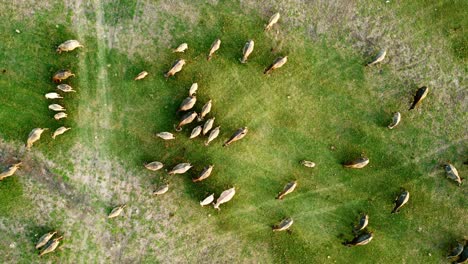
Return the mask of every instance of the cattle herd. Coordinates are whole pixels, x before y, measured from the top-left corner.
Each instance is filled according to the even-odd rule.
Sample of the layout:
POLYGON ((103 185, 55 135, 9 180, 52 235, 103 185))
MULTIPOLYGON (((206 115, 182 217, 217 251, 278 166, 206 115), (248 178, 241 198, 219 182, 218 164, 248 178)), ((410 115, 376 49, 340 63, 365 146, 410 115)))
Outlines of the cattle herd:
MULTIPOLYGON (((184 113, 179 122, 175 127, 175 131, 181 131, 183 127, 196 121, 200 122, 205 120, 212 108, 212 99, 204 104, 200 113, 191 110, 197 102, 196 94, 198 89, 198 83, 193 83, 189 89, 188 96, 182 102, 176 113, 184 113)), ((358 223, 352 230, 354 236, 353 240, 342 242, 347 246, 367 245, 373 238, 373 233, 366 230, 369 222, 369 217, 366 213, 359 217, 358 223)), ((193 139, 201 136, 207 136, 205 143, 206 147, 219 136, 220 126, 213 128, 216 117, 212 117, 193 128, 189 138, 193 139)), ((40 249, 39 256, 55 251, 63 236, 57 236, 53 238, 58 232, 52 231, 43 235, 36 244, 36 249, 40 249)), ((235 186, 222 192, 215 202, 215 197, 214 193, 200 201, 201 207, 213 204, 214 208, 220 210, 220 205, 231 200, 236 193, 235 186)), ((447 257, 455 261, 454 263, 466 263, 468 256, 468 244, 466 238, 459 240, 447 257)), ((61 82, 76 75, 69 70, 60 70, 51 79, 56 83, 62 83, 56 88, 63 93, 76 92, 70 85, 61 82)), ((410 193, 403 188, 394 201, 395 205, 391 213, 397 213, 409 201, 410 193)), ((343 164, 344 168, 361 169, 369 164, 370 159, 363 155, 343 164)), ((246 126, 237 129, 223 145, 225 147, 245 137, 249 130, 246 126)), ((84 47, 76 40, 69 40, 58 46, 57 53, 67 52, 84 47)), ((460 186, 462 182, 457 170, 451 163, 445 163, 444 167, 447 177, 454 181, 460 186)), ((47 128, 34 128, 27 137, 26 148, 29 150, 47 128)), ((186 63, 185 59, 177 59, 163 77, 169 78, 181 71, 186 63)), ((419 105, 428 94, 429 89, 424 86, 417 90, 412 104, 409 109, 413 109, 419 105)), ((0 181, 15 174, 21 165, 21 160, 10 165, 0 173, 0 181)), ((289 231, 294 222, 291 217, 287 217, 272 227, 273 231, 289 231)), ((179 163, 166 173, 170 175, 183 174, 193 167, 190 163, 179 163)), ((287 56, 276 58, 264 71, 264 74, 268 74, 286 64, 287 56)), ((248 58, 254 49, 254 40, 248 40, 242 50, 242 58, 239 59, 241 63, 247 63, 248 58)), ((297 188, 297 181, 293 181, 286 184, 276 198, 280 201, 297 188)), ((48 109, 57 112, 53 117, 57 120, 67 117, 66 109, 58 104, 50 104, 48 109)), ((202 181, 208 178, 214 169, 214 165, 207 165, 201 172, 197 178, 193 179, 194 183, 202 181)), ((388 51, 383 48, 367 66, 371 66, 383 62, 388 51)), ((221 46, 221 39, 216 39, 211 46, 207 58, 209 62, 221 46)), ((143 166, 150 171, 157 171, 163 168, 164 164, 159 161, 152 161, 143 166)), ((121 215, 127 205, 123 204, 114 208, 107 218, 114 218, 121 215)), ((393 129, 401 122, 401 112, 395 112, 388 128, 393 129)), ((169 184, 165 183, 157 187, 153 192, 154 196, 162 195, 169 190, 169 184)), ((280 14, 276 13, 270 19, 264 30, 269 31, 280 19, 280 14)), ((174 133, 164 131, 154 135, 164 140, 175 140, 174 133)), ((45 94, 45 99, 52 100, 63 98, 61 94, 54 92, 45 94)), ((60 126, 52 135, 53 139, 69 130, 66 126, 60 126)), ((172 51, 180 54, 189 48, 187 43, 183 43, 172 51)), ((308 168, 313 168, 317 165, 311 161, 304 160, 299 163, 308 168)), ((135 81, 142 80, 149 74, 146 70, 136 76, 135 81)))

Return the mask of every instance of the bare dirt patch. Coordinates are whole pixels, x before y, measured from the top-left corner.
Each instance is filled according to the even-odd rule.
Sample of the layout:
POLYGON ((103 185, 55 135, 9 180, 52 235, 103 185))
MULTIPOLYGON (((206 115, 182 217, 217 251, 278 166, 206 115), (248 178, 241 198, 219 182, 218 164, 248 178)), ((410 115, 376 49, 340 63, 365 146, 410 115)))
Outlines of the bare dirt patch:
POLYGON ((7 14, 11 17, 15 19, 21 20, 25 16, 30 16, 34 15, 38 13, 46 12, 54 7, 53 2, 49 1, 24 0, 23 0, 16 1, 0 1, 2 13, 7 14))
MULTIPOLYGON (((62 261, 68 263, 84 262, 91 257, 98 262, 111 262, 132 263, 155 259, 163 263, 209 262, 216 263, 239 260, 242 253, 243 243, 235 234, 230 232, 217 235, 215 218, 207 215, 217 213, 208 208, 205 215, 194 212, 189 215, 175 212, 191 212, 190 207, 198 207, 198 203, 191 201, 182 201, 178 193, 182 191, 176 184, 165 196, 157 197, 151 196, 152 187, 139 181, 138 171, 129 171, 120 166, 120 162, 95 157, 91 152, 82 146, 78 145, 71 150, 75 171, 69 174, 69 182, 63 182, 62 177, 51 172, 57 169, 62 170, 59 165, 45 159, 40 153, 33 151, 22 157, 24 166, 17 177, 21 177, 25 197, 34 202, 34 210, 30 211, 24 221, 0 221, 0 229, 5 231, 10 235, 17 234, 22 238, 15 241, 20 247, 12 251, 26 248, 33 253, 33 241, 41 234, 31 234, 31 228, 45 226, 57 229, 65 237, 61 251, 68 257, 62 261), (110 221, 106 217, 111 207, 122 203, 129 204, 122 216, 110 221), (26 221, 34 218, 34 222, 26 221)), ((8 161, 19 155, 22 147, 1 142, 1 161, 8 161)), ((267 256, 264 251, 257 249, 251 252, 253 260, 267 256)))
MULTIPOLYGON (((197 25, 199 17, 199 11, 187 1, 147 1, 139 0, 135 4, 132 16, 109 21, 103 20, 102 23, 103 30, 98 34, 98 37, 104 39, 109 48, 115 48, 126 54, 131 58, 137 55, 144 57, 148 55, 147 52, 155 47, 168 49, 178 44, 173 42, 173 38, 171 33, 177 25, 175 21, 183 21, 184 25, 190 28, 197 25)), ((108 1, 104 3, 92 4, 79 1, 73 3, 65 1, 65 4, 69 10, 73 12, 73 20, 77 22, 83 22, 89 12, 94 12, 91 6, 99 5, 104 16, 113 10, 106 10, 106 6, 114 4, 118 4, 117 1, 108 1)))

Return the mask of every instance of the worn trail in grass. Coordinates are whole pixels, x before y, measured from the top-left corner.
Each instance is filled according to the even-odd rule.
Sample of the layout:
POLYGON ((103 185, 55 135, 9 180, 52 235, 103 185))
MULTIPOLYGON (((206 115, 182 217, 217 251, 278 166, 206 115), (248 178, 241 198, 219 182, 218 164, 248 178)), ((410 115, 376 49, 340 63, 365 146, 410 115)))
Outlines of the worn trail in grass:
MULTIPOLYGON (((70 82, 78 91, 61 101, 69 110, 69 118, 63 123, 74 127, 68 134, 54 141, 45 137, 30 156, 30 167, 3 185, 18 191, 6 193, 5 202, 19 196, 31 211, 18 210, 2 219, 8 234, 3 249, 15 240, 19 247, 8 255, 7 260, 36 261, 31 236, 48 228, 57 228, 66 234, 63 250, 49 259, 67 262, 83 262, 90 258, 105 262, 223 262, 227 261, 321 263, 328 261, 370 263, 418 262, 437 263, 451 240, 466 232, 466 187, 459 188, 444 179, 438 164, 447 159, 456 160, 462 174, 466 171, 458 159, 467 151, 463 122, 450 122, 455 119, 466 120, 466 104, 441 110, 445 92, 451 97, 460 96, 444 75, 434 83, 440 84, 416 111, 406 111, 412 95, 423 80, 405 80, 412 72, 395 66, 396 53, 389 53, 388 63, 372 68, 361 67, 370 57, 361 54, 378 51, 379 46, 365 49, 330 28, 330 37, 320 35, 309 38, 307 28, 289 26, 298 23, 292 7, 274 31, 264 33, 262 27, 269 12, 245 8, 237 3, 223 2, 213 5, 180 1, 169 8, 163 3, 144 1, 133 3, 85 1, 52 8, 11 26, 0 23, 2 31, 13 32, 14 26, 31 27, 40 34, 24 33, 6 38, 1 59, 11 66, 1 83, 6 88, 0 120, 6 123, 0 135, 17 146, 32 126, 60 126, 50 116, 42 94, 54 88, 49 76, 59 68, 67 67, 78 73, 70 82), (179 116, 174 113, 193 82, 199 82, 197 111, 210 98, 214 103, 211 115, 221 127, 221 136, 209 147, 203 147, 203 139, 187 140, 193 125, 188 126, 169 143, 153 137, 154 132, 171 131, 179 116), (370 229, 375 232, 375 239, 367 247, 348 249, 341 245, 342 240, 351 238, 351 225, 361 211, 370 214, 370 229), (234 185, 237 189, 237 196, 218 213, 211 208, 200 208, 197 201, 214 192, 218 194, 234 185), (169 168, 180 162, 190 161, 196 167, 186 175, 168 177, 164 172, 148 173, 142 164, 159 159, 169 168), (397 215, 390 215, 393 199, 401 186, 411 191, 411 202, 397 215), (54 53, 54 46, 69 38, 79 38, 86 48, 59 56, 54 53), (370 157, 372 163, 363 170, 344 170, 340 163, 363 153, 370 157), (222 141, 240 126, 248 126, 250 131, 246 138, 226 148, 221 147, 222 141), (269 77, 262 74, 263 68, 280 55, 289 55, 289 63, 269 77), (161 75, 180 56, 189 62, 177 76, 166 81, 161 75), (295 219, 291 234, 271 232, 270 227, 287 215, 295 219), (300 183, 297 191, 282 201, 273 199, 285 183, 294 179, 300 183), (257 47, 246 65, 238 63, 243 45, 252 37, 257 47), (212 177, 196 185, 190 181, 207 164, 216 165, 212 177), (128 203, 123 217, 108 222, 105 217, 112 205, 128 203), (169 194, 154 199, 150 194, 153 188, 165 180, 171 183, 169 194), (403 123, 393 131, 386 130, 392 111, 402 111, 403 123), (211 62, 206 62, 206 53, 213 40, 219 37, 224 42, 211 62), (188 42, 190 49, 185 54, 171 54, 169 48, 188 42), (31 106, 15 123, 4 121, 15 117, 21 104, 31 106), (25 42, 37 44, 20 55, 11 51, 25 42), (318 166, 310 170, 298 165, 301 159, 312 159, 318 166), (26 80, 18 79, 27 63, 34 70, 26 80), (143 69, 151 73, 145 80, 136 82, 132 79, 143 69), (64 187, 59 193, 53 183, 64 187), (57 15, 65 10, 66 19, 57 15)), ((402 15, 390 27, 406 47, 408 39, 403 28, 409 18, 402 15)), ((454 79, 462 66, 428 50, 429 58, 440 62, 441 67, 453 68, 454 79)), ((384 20, 370 8, 362 15, 384 20)), ((386 9, 383 17, 395 16, 396 10, 386 9)), ((277 9, 285 12, 287 3, 278 4, 277 9)), ((7 153, 19 153, 18 147, 12 147, 7 153)), ((441 49, 446 56, 453 51, 441 49)), ((13 206, 0 207, 2 212, 13 206)))

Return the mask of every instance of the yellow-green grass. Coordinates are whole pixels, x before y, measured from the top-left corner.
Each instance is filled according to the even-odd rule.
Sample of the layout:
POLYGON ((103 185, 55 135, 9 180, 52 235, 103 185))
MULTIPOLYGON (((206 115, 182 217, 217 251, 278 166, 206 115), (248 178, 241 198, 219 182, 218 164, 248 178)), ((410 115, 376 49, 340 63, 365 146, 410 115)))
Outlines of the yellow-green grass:
MULTIPOLYGON (((466 186, 459 187, 445 178, 440 164, 450 160, 465 174, 466 144, 466 94, 451 86, 431 87, 428 97, 416 110, 407 111, 417 87, 432 82, 431 76, 414 81, 390 64, 363 67, 371 58, 352 46, 344 33, 338 37, 321 36, 319 40, 309 38, 304 27, 288 28, 285 23, 268 33, 263 32, 263 25, 268 18, 254 10, 242 9, 239 4, 221 1, 217 4, 185 3, 199 12, 196 26, 169 12, 157 13, 171 26, 168 30, 172 48, 185 41, 190 45, 185 54, 173 54, 163 43, 164 36, 154 37, 152 45, 135 46, 131 57, 126 50, 108 47, 109 29, 131 24, 141 15, 134 3, 119 1, 105 4, 93 2, 84 11, 57 5, 52 9, 21 20, 11 14, 12 20, 0 23, 0 30, 5 36, 0 47, 1 92, 0 105, 1 137, 15 146, 11 152, 37 165, 36 156, 23 153, 19 146, 33 127, 71 126, 72 130, 52 141, 48 133, 33 148, 55 163, 47 181, 30 171, 0 183, 0 219, 6 223, 6 237, 0 244, 7 262, 35 262, 34 235, 52 229, 67 233, 63 250, 49 258, 71 263, 84 261, 83 255, 97 258, 115 244, 126 243, 120 254, 104 260, 139 262, 171 262, 170 257, 182 262, 232 259, 236 262, 343 263, 440 263, 451 242, 466 235, 466 186), (221 125, 221 135, 208 148, 203 145, 204 138, 188 139, 193 123, 177 134, 173 128, 180 116, 176 111, 193 81, 199 84, 197 112, 208 99, 213 99, 213 109, 209 116, 216 117, 215 126, 221 125), (50 76, 60 68, 69 68, 78 75, 69 82, 78 92, 58 101, 66 106, 69 117, 59 122, 53 120, 44 94, 55 89, 50 76), (117 222, 106 223, 105 214, 118 202, 127 202, 144 213, 170 207, 179 226, 160 225, 137 214, 129 220, 119 218, 117 222), (99 182, 107 172, 118 182, 137 181, 142 188, 112 193, 112 199, 101 196, 94 183, 83 181, 81 164, 76 157, 95 162, 92 181, 99 182), (352 225, 362 211, 370 215, 369 229, 376 236, 369 245, 357 248, 346 248, 340 243, 352 237, 352 225), (197 203, 212 192, 218 194, 235 185, 237 195, 218 212, 211 208, 201 208, 197 203), (163 171, 150 173, 141 165, 154 159, 163 162, 167 169, 180 162, 191 162, 195 167, 185 175, 169 176, 163 171), (67 201, 64 209, 48 209, 46 215, 34 206, 35 191, 42 194, 44 185, 59 208, 61 198, 67 201), (155 199, 152 205, 135 203, 165 180, 171 183, 171 199, 155 199), (86 48, 60 55, 55 53, 55 46, 72 37, 81 40, 86 48), (411 192, 410 202, 397 214, 392 215, 393 201, 402 187, 411 192), (370 157, 370 165, 361 170, 344 169, 340 164, 362 154, 370 157), (249 127, 249 135, 225 149, 221 145, 236 129, 243 126, 249 127), (178 57, 186 59, 188 64, 176 76, 166 80, 162 75, 178 57), (292 233, 273 233, 270 227, 285 217, 293 217, 292 233), (288 55, 288 64, 268 76, 261 73, 276 57, 288 55), (153 241, 143 251, 135 246, 148 232, 167 233, 163 239, 153 241), (255 49, 247 64, 240 64, 241 50, 247 39, 255 39, 255 49), (132 179, 98 168, 105 162, 115 163, 130 172, 132 179), (290 180, 298 180, 298 189, 281 201, 273 199, 290 180), (211 243, 217 255, 207 256, 194 245, 192 251, 176 250, 191 244, 211 243), (190 181, 209 163, 215 166, 212 176, 201 184, 190 181), (93 223, 69 219, 67 208, 74 212, 92 212, 93 223), (216 38, 222 38, 221 48, 210 62, 206 61, 207 50, 216 38), (234 235, 240 242, 236 252, 223 248, 226 234, 234 235), (205 223, 212 226, 207 232, 212 237, 202 236, 196 242, 182 235, 203 231, 205 223), (402 112, 402 123, 394 130, 387 129, 394 111, 402 112), (176 141, 164 142, 153 135, 167 130, 176 134, 176 141), (309 170, 298 163, 304 159, 313 160, 318 166, 309 170), (132 79, 143 69, 150 73, 146 79, 137 82, 132 79), (110 234, 112 243, 99 243, 102 234, 110 234), (442 107, 445 92, 453 103, 442 107), (73 193, 60 192, 60 183, 73 193), (47 225, 34 223, 37 215, 47 225), (93 230, 91 234, 83 235, 86 229, 93 230)), ((463 36, 441 29, 453 23, 442 16, 432 24, 424 15, 435 15, 424 0, 390 7, 380 3, 361 3, 360 10, 372 18, 380 16, 373 8, 388 8, 397 19, 390 21, 397 35, 415 31, 415 48, 437 38, 455 39, 455 48, 429 54, 445 68, 464 69, 466 46, 463 36), (422 18, 414 20, 408 10, 417 10, 422 18)), ((467 4, 456 1, 457 8, 448 8, 448 1, 439 3, 444 12, 457 14, 463 31, 467 20, 459 13, 467 4)), ((140 28, 128 38, 152 33, 153 28, 140 28)), ((388 47, 390 62, 400 59, 391 56, 392 47, 388 47)))

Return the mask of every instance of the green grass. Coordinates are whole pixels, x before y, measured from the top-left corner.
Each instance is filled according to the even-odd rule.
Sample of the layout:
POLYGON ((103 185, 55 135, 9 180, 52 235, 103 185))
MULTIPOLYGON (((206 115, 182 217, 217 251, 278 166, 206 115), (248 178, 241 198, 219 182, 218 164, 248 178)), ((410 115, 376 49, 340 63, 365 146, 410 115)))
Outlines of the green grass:
MULTIPOLYGON (((151 35, 156 29, 142 26, 134 35, 120 36, 121 40, 142 35, 153 36, 153 45, 133 47, 141 51, 130 57, 125 50, 107 47, 108 39, 98 35, 96 27, 101 21, 106 27, 133 26, 134 16, 144 16, 136 3, 129 1, 111 1, 102 6, 102 22, 95 2, 84 11, 85 24, 74 25, 73 16, 80 16, 78 10, 65 11, 62 5, 21 20, 12 15, 11 20, 0 23, 0 32, 5 33, 0 50, 0 85, 1 89, 0 106, 1 138, 16 145, 22 144, 33 127, 71 126, 72 130, 53 141, 48 132, 33 148, 55 163, 49 175, 36 174, 34 169, 0 183, 0 218, 8 229, 0 247, 6 262, 38 262, 34 249, 34 235, 53 229, 65 232, 64 249, 48 259, 63 262, 81 262, 88 257, 107 261, 170 262, 166 257, 185 262, 232 260, 237 262, 324 263, 332 261, 358 263, 440 263, 452 241, 466 234, 466 186, 458 187, 446 179, 439 165, 450 159, 465 176, 466 134, 466 97, 447 82, 435 87, 427 83, 452 76, 427 76, 428 69, 420 79, 408 79, 406 73, 386 64, 370 68, 362 67, 370 59, 352 46, 344 36, 309 39, 304 28, 290 29, 282 23, 278 37, 273 32, 263 33, 264 18, 258 11, 242 9, 237 2, 221 1, 216 5, 183 2, 198 11, 198 25, 190 25, 177 9, 156 13, 161 29, 167 24, 172 48, 185 41, 191 48, 184 54, 172 54, 163 43, 164 36, 151 35), (202 139, 188 140, 193 124, 176 134, 176 141, 164 142, 153 136, 158 131, 172 131, 180 116, 175 113, 193 81, 199 84, 197 112, 208 99, 214 100, 211 115, 221 127, 221 135, 207 148, 202 139), (59 123, 53 119, 43 95, 56 87, 51 81, 52 74, 62 68, 69 68, 78 75, 69 82, 77 91, 59 102, 66 106, 69 117, 59 123), (375 232, 375 239, 366 247, 346 248, 340 243, 351 238, 352 224, 362 211, 370 215, 369 229, 375 232), (163 171, 149 174, 141 164, 158 159, 169 168, 182 161, 190 161, 196 168, 181 176, 166 176, 163 171), (200 208, 197 201, 214 192, 218 195, 231 186, 236 186, 237 195, 217 213, 211 208, 200 208), (131 216, 108 223, 104 217, 114 205, 126 201, 132 208, 131 216), (86 48, 57 56, 54 48, 62 41, 79 37, 86 48), (391 215, 392 202, 401 187, 410 190, 411 198, 400 214, 391 215), (430 85, 430 94, 416 111, 407 111, 415 91, 423 84, 430 85), (345 170, 340 163, 365 153, 372 161, 363 170, 345 170), (220 144, 241 126, 248 126, 250 131, 246 138, 224 149, 220 144), (171 198, 148 198, 148 193, 163 180, 171 183, 171 198), (288 55, 289 63, 269 76, 262 75, 262 70, 280 55, 288 55), (165 80, 163 74, 179 56, 189 63, 175 77, 165 80), (293 217, 292 233, 272 233, 270 227, 285 217, 293 217), (244 42, 255 39, 255 50, 246 66, 238 62, 244 42), (273 199, 287 182, 298 179, 298 189, 282 201, 273 199), (195 184, 190 181, 207 164, 215 164, 213 175, 205 181, 195 184), (394 111, 401 111, 403 119, 399 127, 391 131, 386 128, 394 111), (205 59, 212 41, 222 38, 221 48, 209 63, 205 59), (97 168, 109 162, 110 168, 90 172, 91 183, 81 177, 90 162, 97 168), (313 160, 318 166, 310 170, 299 165, 301 159, 313 160), (164 234, 165 238, 152 240, 142 249, 142 240, 155 234, 164 234), (136 82, 132 79, 143 69, 151 74, 144 80, 136 82), (102 196, 96 181, 109 188, 110 197, 102 196), (226 247, 227 235, 236 237, 238 245, 226 247), (124 189, 127 183, 136 181, 141 189, 124 189), (144 217, 150 213, 160 215, 159 221, 144 217), (7 250, 13 241, 18 244, 14 250, 7 250), (39 202, 53 207, 34 206, 39 202), (22 29, 21 35, 14 32, 16 28, 22 29), (120 244, 121 250, 109 249, 120 244), (79 161, 80 155, 90 155, 79 161)), ((379 18, 378 8, 385 8, 398 19, 390 21, 396 34, 417 49, 432 42, 441 52, 426 54, 443 68, 465 70, 466 49, 464 1, 440 1, 438 14, 424 0, 392 6, 370 1, 359 6, 365 16, 379 18), (417 38, 407 40, 404 33, 413 32, 417 38)), ((40 163, 41 156, 25 154, 25 159, 40 163)))

